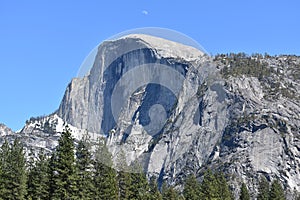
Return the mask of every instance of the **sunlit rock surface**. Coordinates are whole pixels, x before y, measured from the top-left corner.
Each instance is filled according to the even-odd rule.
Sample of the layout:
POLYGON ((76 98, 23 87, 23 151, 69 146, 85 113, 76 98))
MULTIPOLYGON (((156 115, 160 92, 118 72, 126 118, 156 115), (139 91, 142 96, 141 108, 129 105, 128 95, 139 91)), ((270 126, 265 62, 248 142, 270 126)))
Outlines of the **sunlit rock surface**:
MULTIPOLYGON (((0 125, 1 142, 6 138, 20 137, 24 141, 26 149, 41 148, 52 151, 57 144, 57 140, 65 125, 69 125, 76 139, 80 139, 85 132, 89 132, 94 140, 99 136, 107 137, 109 149, 115 157, 122 149, 125 153, 128 163, 138 159, 142 164, 146 172, 179 187, 186 176, 191 173, 197 173, 199 180, 207 168, 223 171, 227 176, 231 187, 237 195, 241 181, 248 182, 251 194, 257 191, 258 177, 263 174, 269 181, 279 177, 287 190, 300 189, 300 121, 299 92, 300 58, 296 56, 253 56, 249 58, 257 63, 263 63, 271 72, 260 76, 246 72, 228 72, 225 77, 223 69, 231 69, 232 63, 228 62, 230 55, 210 57, 197 49, 162 39, 144 35, 130 35, 119 39, 105 42, 99 46, 94 65, 88 74, 83 78, 74 78, 67 88, 59 109, 55 113, 48 116, 30 119, 19 133, 14 133, 4 125, 0 125), (140 72, 126 79, 121 79, 140 66, 164 66, 174 70, 183 79, 153 74, 153 79, 163 82, 166 77, 170 84, 180 84, 175 93, 166 86, 152 83, 141 85, 134 81, 140 80, 140 72), (141 86, 134 89, 128 98, 126 92, 121 93, 119 99, 112 100, 115 86, 122 87, 124 91, 136 85, 141 86), (114 106, 121 109, 116 111, 118 116, 114 116, 114 106)), ((148 80, 146 76, 143 80, 148 80)))

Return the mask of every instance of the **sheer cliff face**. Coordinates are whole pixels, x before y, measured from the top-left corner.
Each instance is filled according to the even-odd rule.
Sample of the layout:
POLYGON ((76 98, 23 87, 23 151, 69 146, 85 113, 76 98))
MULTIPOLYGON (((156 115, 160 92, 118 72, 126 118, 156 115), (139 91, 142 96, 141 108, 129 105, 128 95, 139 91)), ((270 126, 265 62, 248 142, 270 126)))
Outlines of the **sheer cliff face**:
MULTIPOLYGON (((199 68, 200 62, 207 60, 203 53, 193 48, 158 38, 142 35, 132 35, 129 37, 103 43, 99 48, 94 64, 88 75, 82 79, 73 79, 69 85, 59 109, 58 114, 62 119, 75 126, 89 131, 107 135, 113 129, 119 127, 118 119, 129 118, 129 124, 136 116, 144 127, 152 121, 150 120, 147 111, 157 103, 162 106, 166 112, 165 114, 169 117, 176 101, 179 96, 188 73, 191 67, 196 72, 199 68), (125 98, 128 97, 135 98, 136 103, 125 98), (132 96, 133 93, 140 93, 139 97, 132 96), (157 45, 163 46, 164 48, 157 47, 157 45)), ((197 72, 193 85, 191 87, 195 90, 207 74, 208 69, 204 69, 203 73, 197 72)), ((189 95, 193 91, 188 91, 189 95)))
POLYGON ((226 92, 223 87, 225 82, 216 75, 217 69, 211 59, 202 52, 193 48, 158 38, 141 35, 134 35, 114 41, 107 42, 100 46, 94 65, 88 76, 82 79, 74 79, 68 87, 58 113, 63 120, 79 128, 109 136, 109 146, 115 156, 121 149, 127 154, 128 162, 138 159, 143 160, 146 170, 156 175, 175 177, 179 178, 178 173, 188 166, 193 170, 198 170, 208 159, 221 137, 227 121, 227 108, 226 92), (113 94, 118 90, 117 95, 113 94))
POLYGON ((99 134, 107 137, 110 150, 116 158, 121 150, 125 152, 128 163, 134 160, 139 160, 149 174, 165 179, 171 184, 180 183, 190 173, 197 173, 200 177, 207 168, 223 171, 230 176, 232 188, 237 189, 242 181, 249 182, 251 192, 257 191, 257 180, 261 174, 272 180, 278 177, 287 189, 300 189, 300 115, 299 95, 300 85, 300 58, 295 56, 263 57, 259 55, 248 57, 241 55, 226 55, 216 56, 214 60, 194 48, 162 39, 144 35, 131 35, 120 39, 103 43, 99 48, 94 64, 87 76, 73 79, 67 88, 65 95, 57 112, 50 116, 29 120, 21 133, 28 145, 50 150, 54 148, 58 137, 57 132, 61 132, 64 124, 68 123, 77 139, 87 130, 96 138, 99 134))
POLYGON ((82 79, 74 79, 68 87, 58 113, 62 119, 76 127, 108 136, 110 150, 116 156, 121 149, 127 154, 128 163, 136 159, 142 162, 148 173, 168 179, 170 183, 179 182, 189 173, 196 173, 201 174, 204 167, 209 167, 222 170, 235 177, 232 182, 235 189, 241 181, 252 181, 255 189, 259 175, 264 175, 271 180, 277 176, 290 188, 300 188, 299 161, 299 80, 292 75, 299 72, 299 57, 264 58, 260 57, 238 58, 247 64, 240 63, 238 66, 230 65, 230 60, 235 63, 234 58, 223 56, 216 57, 214 61, 199 51, 192 48, 157 38, 139 35, 135 35, 114 41, 107 42, 100 46, 94 65, 88 76, 82 79), (154 65, 162 68, 168 67, 180 75, 175 78, 168 73, 160 72, 151 74, 151 80, 144 77, 145 84, 138 84, 141 76, 153 73, 154 65), (134 71, 142 65, 152 69, 142 73, 134 71), (113 100, 115 87, 120 88, 117 101, 113 100), (169 84, 179 83, 176 93, 169 84), (161 84, 153 83, 157 78, 161 84), (167 79, 168 83, 164 83, 162 79, 167 79), (130 91, 129 95, 123 91, 130 91), (131 76, 125 77, 132 72, 131 76))
POLYGON ((109 99, 111 98, 112 91, 114 86, 122 75, 128 71, 132 65, 134 66, 140 62, 144 62, 156 58, 151 53, 151 49, 147 49, 146 45, 135 39, 130 39, 126 40, 122 40, 107 42, 100 46, 93 66, 88 76, 87 76, 82 79, 73 79, 69 85, 59 109, 58 114, 62 119, 75 126, 89 131, 103 134, 107 134, 109 130, 113 128, 114 124, 114 120, 110 114, 110 107, 111 107, 109 99))

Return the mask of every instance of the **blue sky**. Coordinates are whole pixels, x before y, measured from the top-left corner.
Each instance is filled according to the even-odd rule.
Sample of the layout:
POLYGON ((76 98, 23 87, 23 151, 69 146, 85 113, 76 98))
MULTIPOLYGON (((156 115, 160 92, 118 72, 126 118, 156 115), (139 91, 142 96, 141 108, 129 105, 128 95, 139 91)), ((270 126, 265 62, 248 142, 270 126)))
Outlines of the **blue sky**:
POLYGON ((213 54, 231 52, 262 53, 267 52, 271 54, 293 54, 300 55, 300 1, 258 0, 247 1, 235 0, 212 0, 208 1, 194 0, 179 1, 139 0, 81 1, 83 0, 45 1, 30 0, 22 1, 4 1, 0 2, 0 67, 1 71, 0 86, 0 123, 4 123, 14 130, 20 129, 31 116, 38 116, 51 113, 57 109, 63 96, 65 88, 72 78, 75 77, 83 60, 96 45, 105 39, 125 30, 143 27, 160 27, 172 29, 183 33, 191 37, 201 44, 209 53, 213 54))

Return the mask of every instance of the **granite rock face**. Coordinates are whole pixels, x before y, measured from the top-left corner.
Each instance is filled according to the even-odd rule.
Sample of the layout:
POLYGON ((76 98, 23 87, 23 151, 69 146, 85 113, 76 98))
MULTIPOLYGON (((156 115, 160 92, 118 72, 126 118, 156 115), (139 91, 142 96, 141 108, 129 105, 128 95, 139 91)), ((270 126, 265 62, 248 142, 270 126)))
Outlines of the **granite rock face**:
POLYGON ((185 177, 191 173, 197 173, 199 180, 206 169, 221 170, 226 173, 232 189, 237 195, 241 181, 249 183, 251 193, 256 193, 259 176, 263 175, 270 181, 278 177, 287 190, 300 189, 300 100, 299 96, 300 58, 296 56, 268 56, 220 55, 213 58, 194 48, 159 38, 145 35, 130 35, 119 39, 105 42, 99 46, 94 65, 85 77, 73 79, 67 88, 59 109, 53 114, 44 117, 30 119, 20 133, 14 133, 1 125, 0 134, 4 137, 15 135, 22 137, 27 147, 44 148, 50 151, 57 145, 57 138, 67 123, 78 140, 84 132, 88 131, 94 139, 101 135, 107 137, 109 149, 116 158, 121 150, 125 152, 128 163, 138 159, 149 175, 154 175, 171 184, 180 186, 185 177))
MULTIPOLYGON (((146 115, 144 108, 159 101, 169 111, 174 104, 174 94, 170 93, 163 83, 163 81, 174 82, 168 85, 176 85, 178 81, 182 81, 173 76, 164 77, 161 73, 176 72, 184 77, 189 67, 188 62, 199 62, 203 53, 191 47, 182 45, 169 41, 144 35, 132 35, 129 37, 122 38, 118 40, 106 42, 99 46, 94 64, 88 75, 81 79, 73 79, 68 87, 62 102, 58 111, 58 115, 65 121, 77 127, 93 132, 104 134, 109 134, 107 133, 117 125, 117 119, 113 116, 114 109, 120 109, 127 99, 124 97, 130 97, 132 94, 143 87, 148 96, 140 95, 134 99, 138 101, 142 96, 146 101, 140 101, 140 105, 135 105, 136 108, 128 108, 123 109, 125 113, 130 115, 126 117, 133 118, 132 114, 141 106, 140 115, 146 115), (117 92, 117 100, 112 99, 115 87, 120 90, 115 92, 117 92), (158 44, 164 45, 164 49, 155 48, 158 44), (165 70, 161 70, 158 68, 168 68, 173 69, 169 71, 165 70), (154 83, 162 83, 160 86, 154 83), (174 51, 169 49, 174 47, 174 51), (167 95, 162 96, 163 92, 167 95), (182 47, 183 51, 179 51, 182 47), (167 60, 164 56, 168 56, 167 60), (130 92, 129 96, 126 93, 130 92)), ((141 123, 147 123, 145 119, 140 119, 141 123)))

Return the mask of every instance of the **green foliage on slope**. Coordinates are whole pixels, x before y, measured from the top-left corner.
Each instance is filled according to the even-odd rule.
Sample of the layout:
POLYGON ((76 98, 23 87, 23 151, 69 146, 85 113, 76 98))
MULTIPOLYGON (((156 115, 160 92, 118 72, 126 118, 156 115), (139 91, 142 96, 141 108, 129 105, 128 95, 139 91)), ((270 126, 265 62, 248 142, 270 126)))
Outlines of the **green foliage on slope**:
MULTIPOLYGON (((178 188, 174 186, 170 186, 164 181, 159 191, 157 179, 152 176, 149 181, 138 163, 135 163, 130 166, 127 165, 124 152, 120 152, 117 161, 116 167, 113 167, 112 156, 108 150, 104 139, 99 139, 93 155, 90 140, 86 134, 78 143, 75 150, 75 144, 70 130, 66 127, 65 131, 61 135, 57 149, 49 156, 42 151, 38 153, 36 158, 31 157, 26 163, 23 147, 17 138, 11 145, 6 141, 2 146, 0 150, 0 199, 46 199, 120 199, 125 200, 129 199, 146 200, 168 200, 199 199, 232 200, 233 196, 229 188, 227 181, 222 173, 215 173, 208 169, 200 182, 196 177, 197 174, 186 177, 182 190, 177 190, 178 188), (129 170, 133 168, 135 172, 139 169, 137 173, 133 173, 129 170)), ((282 187, 278 180, 274 181, 269 190, 269 184, 265 179, 261 179, 257 198, 263 200, 276 199, 281 200, 285 199, 284 192, 282 187)), ((249 199, 249 195, 246 184, 242 184, 240 195, 240 199, 249 199)))

